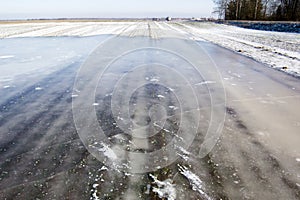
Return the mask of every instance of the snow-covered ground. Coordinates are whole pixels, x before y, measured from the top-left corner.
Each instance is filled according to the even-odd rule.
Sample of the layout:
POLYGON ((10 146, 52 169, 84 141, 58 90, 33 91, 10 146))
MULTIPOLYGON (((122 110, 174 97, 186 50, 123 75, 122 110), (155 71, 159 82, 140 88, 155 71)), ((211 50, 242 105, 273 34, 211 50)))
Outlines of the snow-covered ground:
POLYGON ((42 22, 40 23, 36 22, 32 23, 28 22, 29 23, 14 23, 0 24, 0 38, 28 37, 51 36, 92 36, 104 34, 118 34, 127 27, 136 23, 137 22, 42 22))
POLYGON ((172 26, 176 29, 180 29, 185 31, 195 37, 194 40, 200 38, 232 50, 256 60, 269 66, 296 76, 300 76, 300 33, 288 33, 253 30, 220 24, 208 23, 187 23, 173 23, 172 26))
MULTIPOLYGON (((154 22, 162 30, 172 29, 181 34, 185 34, 197 40, 201 38, 205 40, 227 48, 254 59, 269 66, 296 76, 300 76, 300 34, 296 33, 286 33, 252 30, 220 24, 211 23, 183 22, 173 22, 169 23, 161 22, 154 22)), ((143 22, 46 22, 40 23, 36 22, 28 23, 6 23, 0 24, 0 38, 30 37, 49 36, 86 36, 118 34, 126 30, 131 30, 136 28, 137 24, 141 24, 143 22)), ((9 59, 11 55, 0 55, 0 59, 9 59)), ((146 28, 148 22, 144 22, 146 28)))

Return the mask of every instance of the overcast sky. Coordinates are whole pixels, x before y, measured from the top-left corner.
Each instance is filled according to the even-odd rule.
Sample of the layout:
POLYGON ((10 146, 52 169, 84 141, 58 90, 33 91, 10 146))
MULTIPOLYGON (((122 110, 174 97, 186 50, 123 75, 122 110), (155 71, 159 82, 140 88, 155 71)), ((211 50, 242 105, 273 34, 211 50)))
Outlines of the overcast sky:
POLYGON ((176 17, 210 17, 213 9, 213 4, 212 0, 147 0, 84 0, 11 0, 0 0, 0 19, 18 19, 47 18, 74 17, 163 17, 167 16, 176 17))

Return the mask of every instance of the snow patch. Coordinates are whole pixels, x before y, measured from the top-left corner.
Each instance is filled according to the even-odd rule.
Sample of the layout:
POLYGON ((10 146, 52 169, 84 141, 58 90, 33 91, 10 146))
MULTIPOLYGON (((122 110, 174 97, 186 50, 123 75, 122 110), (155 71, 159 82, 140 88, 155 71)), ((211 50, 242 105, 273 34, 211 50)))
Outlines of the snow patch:
POLYGON ((296 76, 300 76, 300 63, 299 40, 299 34, 295 33, 273 32, 267 31, 251 30, 232 26, 209 23, 201 23, 190 25, 181 23, 178 25, 173 25, 185 31, 185 34, 192 34, 196 37, 200 37, 206 40, 249 57, 250 57, 273 68, 277 69, 296 76))
POLYGON ((174 89, 169 87, 168 88, 172 93, 174 90, 174 89))
POLYGON ((154 77, 149 80, 152 82, 159 82, 159 77, 154 77))
POLYGON ((214 81, 205 81, 201 82, 194 85, 204 85, 217 83, 214 81))
POLYGON ((112 160, 116 160, 117 158, 117 156, 114 151, 110 148, 109 147, 109 146, 103 143, 102 142, 103 148, 99 148, 98 150, 104 153, 105 156, 112 159, 112 160))
POLYGON ((176 148, 181 152, 177 152, 177 156, 178 155, 186 161, 188 161, 189 160, 190 152, 189 152, 185 149, 183 147, 179 146, 176 145, 176 148))
POLYGON ((202 198, 207 200, 211 200, 212 198, 207 195, 204 191, 204 187, 203 183, 199 177, 195 174, 190 171, 184 166, 178 165, 180 173, 188 179, 193 190, 199 192, 202 198))
POLYGON ((95 200, 100 200, 100 199, 97 195, 98 189, 97 191, 97 187, 100 185, 95 183, 93 184, 93 188, 92 199, 95 200))
POLYGON ((42 90, 44 88, 38 87, 36 87, 35 90, 38 91, 42 90))
POLYGON ((152 177, 154 181, 153 183, 157 185, 157 188, 153 187, 153 192, 157 193, 160 198, 167 198, 169 200, 175 200, 176 198, 176 191, 175 184, 172 184, 173 181, 171 179, 167 179, 163 181, 159 181, 154 175, 150 174, 150 177, 152 177))
POLYGON ((173 106, 169 106, 170 109, 177 110, 178 108, 179 107, 173 106))
POLYGON ((16 56, 12 55, 2 55, 4 56, 0 56, 0 59, 4 59, 13 58, 16 56))
POLYGON ((109 169, 105 166, 102 166, 100 170, 100 171, 104 171, 109 169))

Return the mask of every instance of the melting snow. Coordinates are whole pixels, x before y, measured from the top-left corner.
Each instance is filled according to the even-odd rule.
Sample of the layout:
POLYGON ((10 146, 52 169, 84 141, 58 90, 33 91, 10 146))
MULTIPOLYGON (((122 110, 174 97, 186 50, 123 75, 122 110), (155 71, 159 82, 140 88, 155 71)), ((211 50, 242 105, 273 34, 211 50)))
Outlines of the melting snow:
POLYGON ((97 188, 99 185, 100 184, 95 184, 97 183, 93 184, 93 188, 92 199, 95 200, 100 200, 100 199, 97 195, 97 191, 98 193, 97 188))
POLYGON ((150 174, 150 175, 154 180, 153 184, 154 183, 158 186, 157 188, 153 187, 153 192, 157 193, 158 194, 160 198, 167 198, 169 200, 175 200, 176 198, 176 191, 175 184, 172 184, 173 181, 171 179, 167 179, 163 181, 159 181, 154 175, 150 174))
POLYGON ((210 200, 211 198, 204 192, 204 188, 203 183, 199 177, 195 174, 190 171, 184 166, 178 165, 180 173, 188 179, 194 191, 198 191, 204 199, 210 200))
POLYGON ((178 155, 186 161, 190 160, 189 159, 190 152, 189 152, 185 149, 182 147, 176 145, 176 148, 181 151, 179 152, 181 153, 177 152, 177 156, 178 155))
POLYGON ((176 146, 181 152, 187 155, 190 155, 190 152, 185 149, 184 148, 180 146, 176 146))

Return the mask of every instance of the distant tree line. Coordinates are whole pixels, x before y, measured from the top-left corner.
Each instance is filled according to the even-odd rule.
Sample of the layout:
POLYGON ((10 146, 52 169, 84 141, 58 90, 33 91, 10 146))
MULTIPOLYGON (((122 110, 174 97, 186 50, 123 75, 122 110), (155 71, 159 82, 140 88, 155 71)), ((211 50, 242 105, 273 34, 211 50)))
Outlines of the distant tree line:
POLYGON ((214 13, 217 13, 220 19, 231 20, 270 20, 293 21, 300 21, 300 0, 213 0, 216 6, 214 13))

